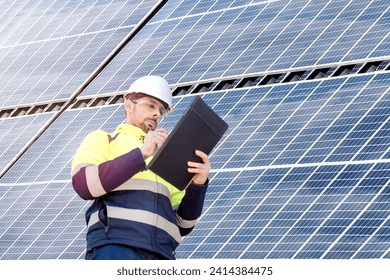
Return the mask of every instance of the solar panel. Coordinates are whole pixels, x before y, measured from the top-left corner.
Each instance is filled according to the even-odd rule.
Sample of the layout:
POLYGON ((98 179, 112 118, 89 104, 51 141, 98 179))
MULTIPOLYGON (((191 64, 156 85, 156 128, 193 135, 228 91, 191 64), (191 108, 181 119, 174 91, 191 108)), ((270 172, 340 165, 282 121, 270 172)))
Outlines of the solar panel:
MULTIPOLYGON (((80 96, 116 95, 127 89, 131 81, 143 74, 164 75, 172 85, 183 83, 194 89, 194 94, 175 96, 173 113, 165 118, 161 126, 171 130, 197 93, 229 124, 229 129, 210 156, 212 168, 203 214, 193 232, 184 238, 176 253, 178 259, 238 258, 247 259, 390 259, 390 216, 389 197, 390 183, 389 60, 388 2, 383 0, 319 1, 248 1, 195 1, 173 0, 166 3, 86 88, 80 96), (260 78, 249 87, 221 86, 218 81, 232 76, 242 78, 257 74, 260 78), (305 80, 292 77, 296 71, 307 73, 325 68, 324 77, 305 80), (380 66, 366 73, 358 69, 367 61, 380 66), (272 77, 275 83, 267 83, 261 78, 276 71, 284 72, 272 77), (196 84, 204 79, 211 84, 199 90, 196 84), (357 62, 350 70, 344 63, 357 62)), ((123 104, 110 105, 104 102, 98 106, 60 111, 54 122, 54 113, 43 113, 20 117, 0 118, 0 143, 2 148, 0 164, 0 200, 3 210, 0 214, 0 259, 83 259, 85 250, 85 227, 84 215, 89 203, 78 197, 72 188, 70 178, 70 162, 75 151, 86 134, 97 129, 111 131, 124 120, 123 104), (30 142, 49 124, 37 141, 30 142), (13 163, 23 150, 23 155, 13 163)), ((157 1, 81 1, 19 1, 10 3, 2 1, 0 5, 0 82, 1 108, 59 100, 67 100, 125 36, 129 34, 157 1)))
POLYGON ((257 1, 249 5, 240 5, 241 1, 233 1, 223 4, 219 1, 214 6, 209 2, 189 5, 184 1, 171 1, 159 11, 156 16, 125 48, 82 95, 92 95, 124 91, 135 78, 147 74, 155 74, 163 76, 172 84, 254 73, 356 60, 366 59, 386 55, 385 50, 389 48, 387 21, 388 1, 355 1, 257 1), (369 36, 379 36, 373 40, 368 40, 369 36))
MULTIPOLYGON (((388 218, 390 210, 387 206, 390 160, 385 155, 389 148, 388 120, 389 88, 383 81, 389 78, 389 73, 335 78, 318 81, 207 93, 202 96, 230 125, 228 132, 211 156, 213 167, 210 186, 206 199, 205 209, 198 225, 177 249, 177 258, 384 258, 389 248, 388 218), (356 157, 366 149, 377 151, 365 159, 356 157), (372 142, 374 135, 382 135, 381 142, 372 142), (331 139, 335 132, 337 141, 331 139)), ((0 201, 8 210, 0 217, 0 223, 5 229, 0 237, 7 249, 0 258, 5 259, 22 258, 83 258, 85 225, 82 213, 88 204, 75 195, 70 184, 70 160, 85 134, 100 127, 111 132, 124 118, 122 104, 99 107, 66 111, 0 180, 2 192, 0 201), (37 233, 44 223, 45 233, 37 233)), ((161 125, 170 130, 192 100, 192 96, 175 97, 175 110, 161 125)))
POLYGON ((377 231, 387 232, 388 210, 384 210, 384 201, 389 178, 385 176, 383 185, 365 184, 364 180, 373 180, 376 173, 368 171, 377 168, 388 173, 389 163, 378 165, 358 165, 311 167, 302 167, 243 171, 226 174, 222 171, 217 179, 217 188, 211 191, 211 197, 207 203, 213 205, 206 209, 201 221, 194 234, 188 237, 179 249, 178 256, 193 258, 276 258, 348 258, 359 255, 364 258, 376 258, 385 257, 389 246, 388 242, 383 242, 370 233, 377 231), (371 251, 364 248, 367 242, 374 242, 378 249, 371 251), (362 225, 362 216, 369 217, 375 216, 375 221, 362 225), (354 186, 345 179, 351 175, 356 178, 354 183, 362 182, 354 186), (386 213, 376 215, 378 208, 386 213), (378 226, 384 226, 383 230, 378 230, 378 226), (228 187, 228 191, 221 191, 228 187))
POLYGON ((46 113, 33 116, 26 116, 11 118, 0 119, 0 145, 2 148, 0 152, 0 175, 4 172, 6 168, 17 156, 29 142, 33 140, 35 135, 48 123, 53 115, 53 113, 46 113))
POLYGON ((106 1, 97 1, 93 3, 86 1, 79 2, 69 1, 38 1, 8 2, 3 4, 4 13, 0 16, 0 20, 3 24, 0 28, 0 94, 1 98, 0 107, 5 107, 70 98, 75 91, 145 15, 153 6, 155 1, 145 0, 140 2, 106 1))

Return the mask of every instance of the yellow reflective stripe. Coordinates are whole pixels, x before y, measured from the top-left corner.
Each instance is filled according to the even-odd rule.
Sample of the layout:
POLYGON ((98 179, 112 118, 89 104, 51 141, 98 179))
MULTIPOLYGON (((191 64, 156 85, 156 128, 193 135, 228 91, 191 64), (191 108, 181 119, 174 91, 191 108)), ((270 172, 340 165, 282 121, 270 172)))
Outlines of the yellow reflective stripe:
POLYGON ((185 190, 181 191, 176 188, 171 184, 160 177, 156 175, 156 174, 149 170, 145 170, 147 171, 140 172, 134 175, 132 178, 137 179, 142 179, 152 181, 156 181, 162 184, 167 187, 171 194, 171 202, 172 206, 178 206, 181 202, 181 201, 185 194, 185 190))
MULTIPOLYGON (((130 209, 118 207, 107 206, 107 216, 110 218, 122 219, 125 220, 138 222, 154 226, 166 232, 171 236, 179 243, 181 242, 181 236, 177 226, 159 215, 148 211, 135 209, 130 209)), ((98 216, 98 211, 92 214, 88 223, 88 228, 99 221, 98 216)))
POLYGON ((96 165, 92 165, 87 167, 86 166, 85 172, 87 185, 89 191, 93 197, 99 197, 107 193, 103 187, 100 180, 99 176, 99 172, 98 168, 100 168, 96 165))
POLYGON ((166 186, 161 183, 153 181, 151 181, 143 179, 130 179, 118 187, 114 189, 114 191, 127 190, 144 190, 153 192, 159 194, 163 195, 169 199, 170 202, 171 200, 171 194, 169 190, 166 186))
POLYGON ((191 228, 195 226, 198 220, 199 219, 191 220, 186 220, 181 217, 176 213, 175 212, 176 218, 178 225, 179 226, 182 228, 191 228))

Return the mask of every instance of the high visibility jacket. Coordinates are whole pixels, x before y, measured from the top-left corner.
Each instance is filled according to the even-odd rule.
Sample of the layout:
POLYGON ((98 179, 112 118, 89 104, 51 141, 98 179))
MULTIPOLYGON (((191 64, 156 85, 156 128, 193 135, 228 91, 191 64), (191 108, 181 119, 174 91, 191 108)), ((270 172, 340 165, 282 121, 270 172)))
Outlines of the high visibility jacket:
POLYGON ((151 158, 144 160, 140 150, 146 135, 142 130, 137 127, 127 124, 120 124, 113 133, 107 133, 101 130, 92 132, 83 140, 72 161, 72 183, 75 190, 83 199, 94 201, 86 212, 87 232, 87 249, 109 244, 122 244, 141 248, 155 252, 169 259, 174 259, 174 250, 181 241, 181 237, 189 233, 195 225, 202 210, 208 182, 203 187, 191 183, 185 191, 180 191, 151 171, 146 169, 146 164, 151 158))

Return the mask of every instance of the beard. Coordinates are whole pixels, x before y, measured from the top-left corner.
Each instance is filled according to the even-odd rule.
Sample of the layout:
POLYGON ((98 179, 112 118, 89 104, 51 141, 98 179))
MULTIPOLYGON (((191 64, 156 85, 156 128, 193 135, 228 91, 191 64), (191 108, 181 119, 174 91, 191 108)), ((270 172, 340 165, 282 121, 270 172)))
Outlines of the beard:
POLYGON ((157 124, 156 120, 148 118, 149 119, 145 119, 143 123, 142 121, 141 127, 142 125, 141 129, 142 129, 146 132, 155 130, 157 126, 157 124))

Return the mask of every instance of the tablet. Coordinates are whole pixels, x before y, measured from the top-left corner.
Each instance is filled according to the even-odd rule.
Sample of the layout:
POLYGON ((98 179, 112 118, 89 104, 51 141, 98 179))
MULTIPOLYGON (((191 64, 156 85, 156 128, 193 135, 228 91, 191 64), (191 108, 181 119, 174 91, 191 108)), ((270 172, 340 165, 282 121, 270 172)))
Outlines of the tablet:
POLYGON ((187 171, 188 166, 186 162, 190 161, 201 162, 201 158, 195 155, 195 150, 200 150, 207 154, 209 154, 222 137, 228 128, 228 124, 207 105, 200 96, 196 96, 189 107, 187 111, 181 118, 158 151, 150 162, 147 167, 149 169, 165 180, 179 189, 183 190, 191 183, 194 174, 187 171))

